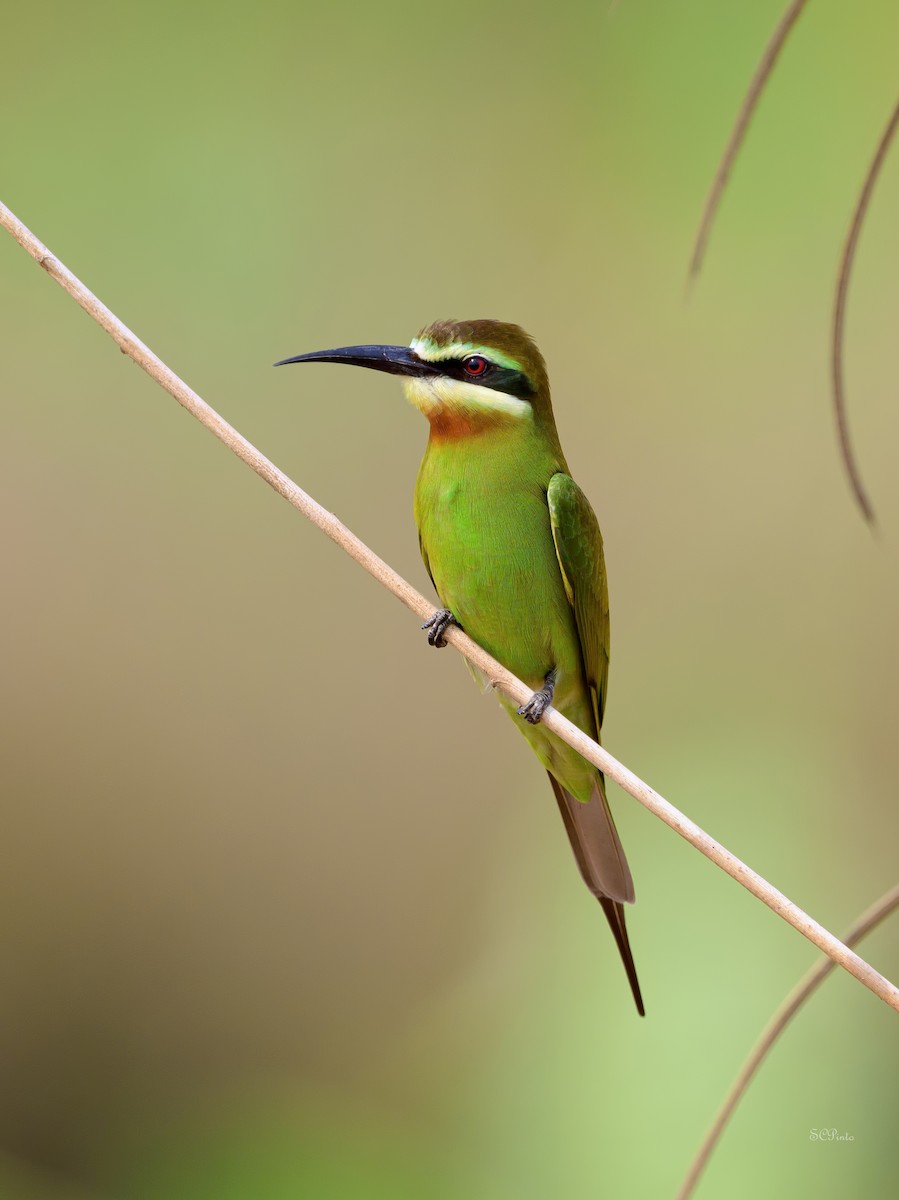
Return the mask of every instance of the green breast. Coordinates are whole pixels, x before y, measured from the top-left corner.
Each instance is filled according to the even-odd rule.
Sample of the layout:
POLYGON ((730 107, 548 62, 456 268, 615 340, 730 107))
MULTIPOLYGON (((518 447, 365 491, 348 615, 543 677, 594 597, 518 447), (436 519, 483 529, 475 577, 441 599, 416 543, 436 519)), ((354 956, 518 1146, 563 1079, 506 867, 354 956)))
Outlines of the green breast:
POLYGON ((415 495, 415 512, 424 558, 440 597, 474 639, 536 689, 554 664, 571 668, 580 649, 556 556, 546 498, 546 486, 559 465, 552 455, 512 431, 440 442, 431 441, 420 469, 415 495))

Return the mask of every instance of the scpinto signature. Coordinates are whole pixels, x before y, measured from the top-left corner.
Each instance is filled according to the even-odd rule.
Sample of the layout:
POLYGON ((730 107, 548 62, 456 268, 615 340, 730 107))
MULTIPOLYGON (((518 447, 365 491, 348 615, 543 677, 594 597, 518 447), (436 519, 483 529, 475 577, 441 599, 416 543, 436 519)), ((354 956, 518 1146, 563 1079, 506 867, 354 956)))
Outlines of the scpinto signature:
POLYGON ((809 1140, 815 1142, 854 1142, 856 1137, 852 1134, 847 1132, 841 1132, 834 1128, 812 1128, 809 1132, 809 1140))

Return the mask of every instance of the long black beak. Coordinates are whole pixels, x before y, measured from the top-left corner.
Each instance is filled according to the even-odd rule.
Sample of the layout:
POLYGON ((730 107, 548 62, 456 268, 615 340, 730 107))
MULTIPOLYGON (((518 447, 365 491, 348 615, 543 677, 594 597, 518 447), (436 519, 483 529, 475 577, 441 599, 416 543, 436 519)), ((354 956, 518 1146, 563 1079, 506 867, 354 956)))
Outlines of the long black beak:
POLYGON ((359 345, 303 354, 281 360, 273 365, 278 366, 292 363, 317 362, 340 363, 365 367, 399 375, 418 376, 427 376, 439 374, 438 367, 419 358, 407 347, 379 345, 359 345))

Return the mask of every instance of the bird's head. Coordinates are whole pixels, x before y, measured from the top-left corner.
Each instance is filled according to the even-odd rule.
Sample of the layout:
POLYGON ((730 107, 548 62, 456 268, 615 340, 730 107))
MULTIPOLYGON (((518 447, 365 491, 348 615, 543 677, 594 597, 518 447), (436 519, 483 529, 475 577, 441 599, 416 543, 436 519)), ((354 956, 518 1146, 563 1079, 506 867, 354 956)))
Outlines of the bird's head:
POLYGON ((462 321, 439 320, 424 328, 407 347, 376 345, 352 346, 304 354, 283 360, 276 365, 300 362, 331 362, 362 366, 403 376, 404 387, 409 400, 426 415, 436 436, 459 437, 499 426, 516 426, 522 422, 546 424, 554 431, 546 369, 542 356, 530 336, 518 326, 489 319, 462 321))

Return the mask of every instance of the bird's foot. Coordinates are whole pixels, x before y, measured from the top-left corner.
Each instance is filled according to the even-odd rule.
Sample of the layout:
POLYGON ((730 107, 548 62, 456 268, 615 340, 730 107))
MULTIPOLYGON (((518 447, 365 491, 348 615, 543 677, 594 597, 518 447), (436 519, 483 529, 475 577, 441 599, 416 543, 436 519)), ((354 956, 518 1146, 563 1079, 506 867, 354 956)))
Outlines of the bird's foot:
POLYGON ((528 702, 517 709, 518 714, 531 724, 536 724, 540 722, 546 710, 552 703, 556 678, 556 673, 554 669, 547 676, 543 687, 534 693, 528 702))
POLYGON ((428 643, 435 648, 444 648, 447 644, 444 634, 450 625, 459 625, 450 610, 443 608, 437 610, 429 619, 422 624, 421 628, 428 631, 428 643))

